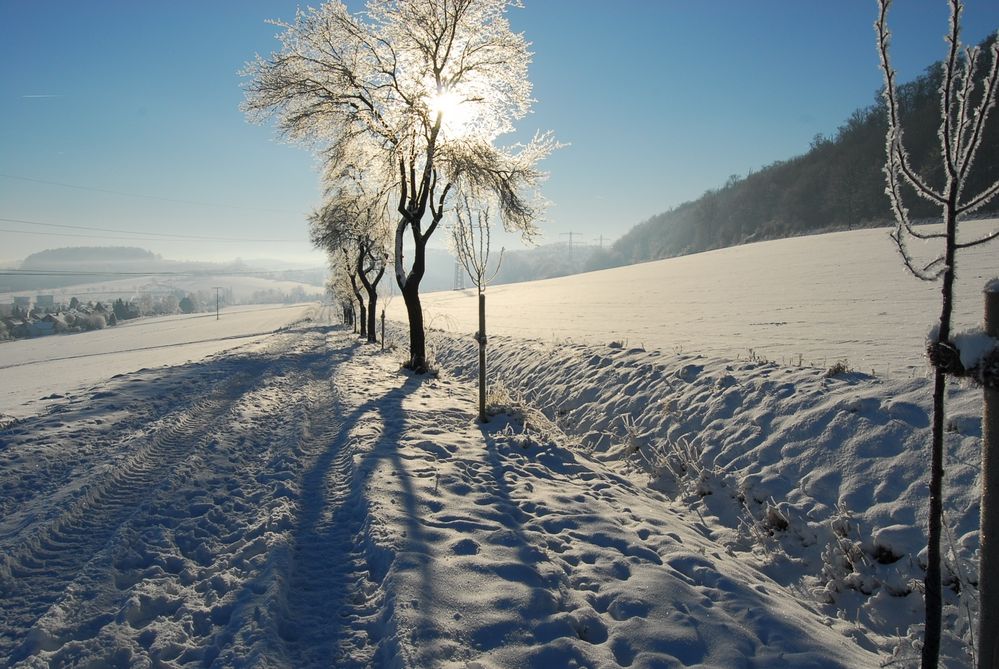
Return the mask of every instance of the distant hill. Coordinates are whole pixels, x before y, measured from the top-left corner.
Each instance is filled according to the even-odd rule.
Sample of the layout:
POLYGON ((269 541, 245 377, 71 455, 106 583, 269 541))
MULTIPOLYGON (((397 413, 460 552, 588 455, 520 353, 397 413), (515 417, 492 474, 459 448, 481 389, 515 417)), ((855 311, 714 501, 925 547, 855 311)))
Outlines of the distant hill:
POLYGON ((21 262, 21 269, 46 268, 63 265, 69 265, 75 268, 86 267, 97 265, 102 266, 113 264, 158 261, 163 260, 160 256, 144 249, 133 247, 66 247, 68 248, 50 249, 31 254, 21 262))
MULTIPOLYGON (((834 230, 883 225, 892 221, 882 172, 886 124, 884 107, 878 92, 875 104, 854 112, 830 139, 817 134, 808 153, 770 165, 745 177, 733 175, 726 184, 635 226, 608 250, 594 253, 587 269, 596 269, 682 255, 749 242, 834 230)), ((944 182, 937 132, 940 117, 938 89, 942 78, 942 62, 930 66, 918 79, 900 86, 899 93, 906 144, 915 168, 935 186, 944 182)), ((999 113, 993 112, 980 152, 971 172, 969 187, 976 192, 999 177, 999 113)), ((911 215, 916 218, 938 218, 939 208, 914 196, 907 199, 911 215)), ((992 202, 993 212, 999 204, 992 202)))
POLYGON ((325 268, 298 268, 280 272, 252 267, 239 260, 227 263, 189 262, 165 259, 151 251, 134 247, 68 247, 42 251, 28 256, 14 270, 25 274, 0 274, 0 293, 37 291, 120 279, 125 274, 187 273, 209 275, 236 274, 278 280, 293 281, 322 286, 325 279, 325 268))

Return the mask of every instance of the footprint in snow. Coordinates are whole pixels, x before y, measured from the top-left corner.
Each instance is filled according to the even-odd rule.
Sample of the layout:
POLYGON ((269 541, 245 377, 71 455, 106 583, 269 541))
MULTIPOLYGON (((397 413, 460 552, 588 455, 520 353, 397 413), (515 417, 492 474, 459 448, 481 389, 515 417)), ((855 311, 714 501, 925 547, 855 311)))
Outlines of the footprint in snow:
POLYGON ((451 552, 457 555, 473 555, 478 554, 480 548, 478 543, 471 539, 465 538, 451 545, 451 552))

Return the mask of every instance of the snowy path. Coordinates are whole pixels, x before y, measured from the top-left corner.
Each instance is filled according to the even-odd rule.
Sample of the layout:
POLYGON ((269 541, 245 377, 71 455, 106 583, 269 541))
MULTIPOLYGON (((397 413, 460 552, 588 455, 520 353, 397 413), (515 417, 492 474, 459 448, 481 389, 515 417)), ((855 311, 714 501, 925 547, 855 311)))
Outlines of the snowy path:
POLYGON ((60 402, 0 433, 0 665, 365 667, 732 666, 875 667, 873 647, 852 624, 824 616, 816 606, 725 551, 701 522, 645 486, 565 447, 551 434, 529 430, 514 417, 477 425, 470 387, 454 379, 415 378, 400 372, 397 361, 318 319, 197 363, 132 373, 60 402))

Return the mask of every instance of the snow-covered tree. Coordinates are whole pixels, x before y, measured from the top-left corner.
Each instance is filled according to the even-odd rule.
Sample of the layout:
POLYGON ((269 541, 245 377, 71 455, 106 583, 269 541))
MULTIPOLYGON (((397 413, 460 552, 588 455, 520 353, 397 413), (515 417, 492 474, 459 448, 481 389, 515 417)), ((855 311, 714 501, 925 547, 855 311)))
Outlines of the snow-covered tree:
POLYGON ((361 337, 367 338, 367 310, 364 293, 360 289, 357 274, 357 266, 352 252, 345 248, 338 248, 328 254, 328 265, 330 272, 330 277, 327 288, 343 302, 349 305, 349 322, 355 332, 359 331, 361 337), (355 302, 357 306, 356 311, 354 307, 355 302))
POLYGON ((943 183, 931 183, 911 165, 905 145, 900 117, 900 103, 889 53, 890 33, 887 19, 891 0, 878 0, 879 12, 876 28, 881 68, 885 77, 884 99, 888 117, 886 144, 886 189, 897 224, 893 236, 906 266, 915 276, 927 281, 942 280, 940 319, 932 334, 928 354, 935 368, 934 411, 932 430, 927 569, 925 579, 926 620, 922 660, 923 668, 938 666, 942 619, 941 552, 943 470, 943 445, 945 418, 944 400, 948 375, 962 372, 959 352, 951 340, 953 329, 954 284, 957 268, 958 251, 990 242, 999 236, 998 231, 975 239, 961 239, 959 233, 960 221, 999 194, 999 180, 976 193, 965 189, 985 133, 985 128, 996 102, 996 93, 999 82, 999 43, 993 38, 987 57, 979 47, 964 47, 960 40, 962 0, 949 0, 950 22, 946 39, 948 46, 940 89, 940 125, 938 133, 944 177, 943 183), (944 232, 926 232, 913 227, 903 198, 906 190, 940 207, 944 232), (940 253, 928 263, 918 262, 909 245, 912 238, 939 242, 940 253))
POLYGON ((310 216, 310 234, 313 244, 333 255, 343 253, 350 275, 362 284, 367 295, 367 306, 361 300, 362 330, 371 344, 377 341, 375 325, 379 284, 387 267, 389 256, 389 223, 386 199, 383 192, 368 188, 362 174, 356 168, 340 172, 328 187, 326 203, 310 216))
POLYGON ((329 170, 336 171, 347 165, 364 165, 366 176, 390 187, 399 218, 394 235, 395 275, 406 305, 410 329, 410 368, 426 371, 425 331, 418 288, 426 270, 425 247, 445 214, 449 194, 464 187, 476 187, 494 196, 505 225, 528 236, 535 232, 536 206, 529 195, 542 176, 536 165, 557 146, 549 134, 539 135, 526 145, 500 149, 495 140, 530 110, 531 86, 526 74, 530 55, 523 35, 512 32, 505 15, 515 0, 370 0, 364 15, 352 15, 341 1, 333 0, 318 8, 299 12, 294 23, 283 25, 282 48, 268 59, 259 58, 248 66, 245 109, 254 119, 275 117, 284 136, 318 147, 329 170), (407 264, 403 251, 408 235, 414 255, 407 264))
POLYGON ((329 274, 326 287, 328 291, 333 297, 333 301, 339 303, 342 308, 342 318, 344 326, 350 326, 355 333, 357 323, 354 293, 346 269, 343 264, 342 254, 328 254, 329 274))

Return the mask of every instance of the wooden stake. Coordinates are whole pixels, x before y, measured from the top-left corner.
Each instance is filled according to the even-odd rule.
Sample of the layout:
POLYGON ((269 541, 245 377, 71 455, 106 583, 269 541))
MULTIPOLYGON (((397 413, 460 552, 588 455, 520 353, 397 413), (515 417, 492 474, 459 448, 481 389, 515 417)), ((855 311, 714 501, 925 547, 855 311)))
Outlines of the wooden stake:
MULTIPOLYGON (((999 669, 999 389, 985 386, 984 394, 982 460, 982 493, 980 509, 980 552, 979 585, 980 608, 978 638, 978 669, 999 669)), ((985 331, 990 336, 999 340, 999 281, 992 281, 985 290, 985 331)))

